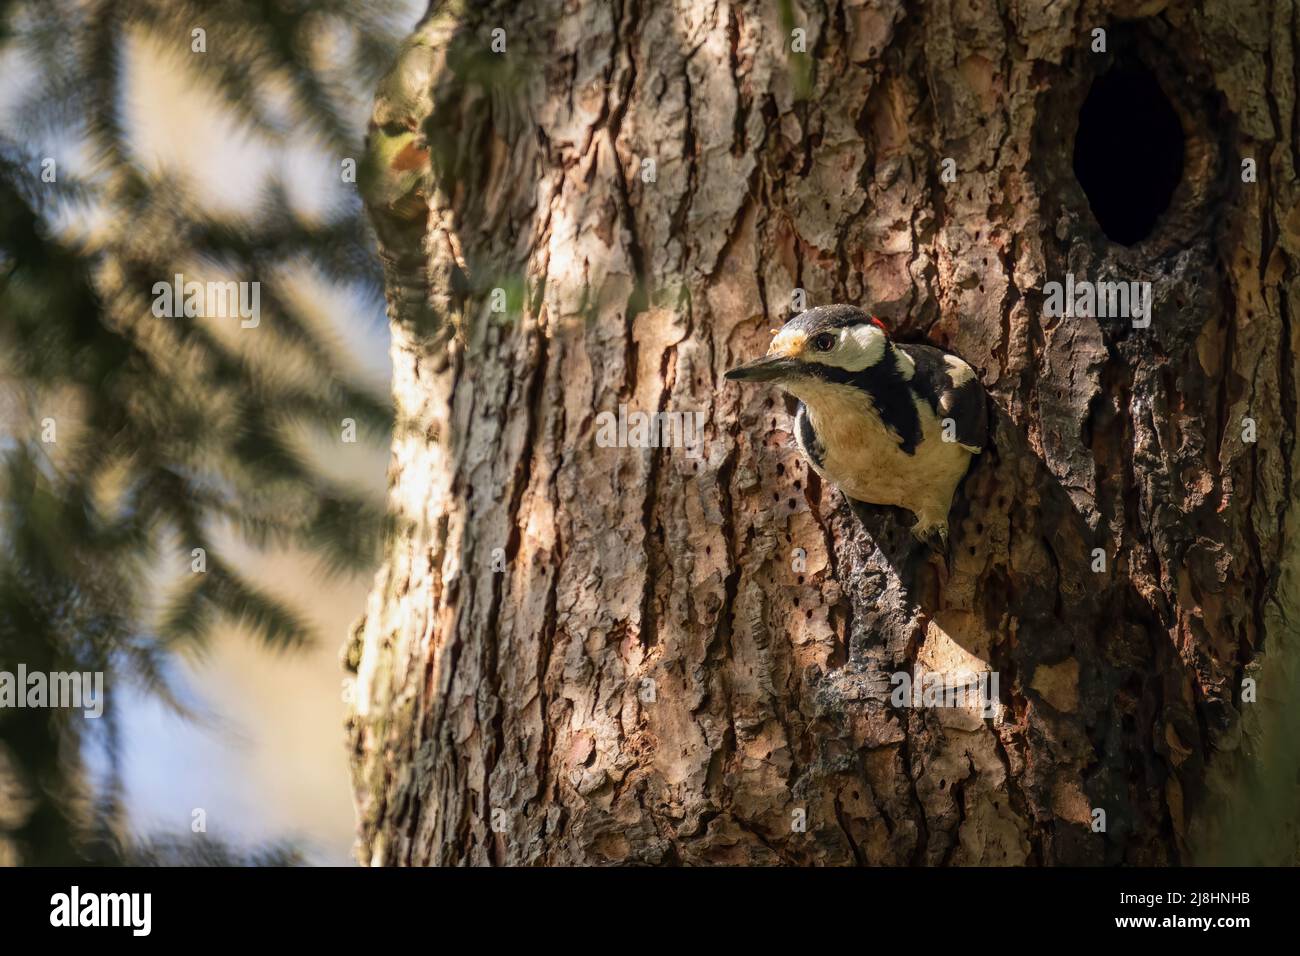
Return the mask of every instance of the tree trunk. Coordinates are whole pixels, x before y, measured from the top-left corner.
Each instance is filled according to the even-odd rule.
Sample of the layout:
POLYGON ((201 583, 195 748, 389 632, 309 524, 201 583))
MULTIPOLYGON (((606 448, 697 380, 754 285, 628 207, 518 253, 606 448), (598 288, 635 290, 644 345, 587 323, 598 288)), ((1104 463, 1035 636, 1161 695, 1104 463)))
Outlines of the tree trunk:
MULTIPOLYGON (((1296 3, 1035 2, 851 0, 831 4, 542 0, 433 14, 417 30, 432 52, 428 217, 404 232, 375 213, 389 262, 417 260, 415 281, 389 268, 397 426, 389 484, 393 529, 365 618, 347 655, 357 677, 350 729, 363 861, 375 864, 1166 864, 1225 858, 1237 807, 1251 786, 1279 797, 1264 814, 1275 857, 1296 853, 1272 828, 1294 825, 1296 747, 1278 745, 1276 712, 1294 683, 1299 606, 1293 478, 1300 141, 1296 3), (799 459, 783 399, 723 381, 726 368, 759 355, 799 301, 853 303, 882 316, 896 338, 944 346, 975 366, 991 396, 992 436, 954 503, 947 564, 918 556, 901 511, 850 505, 799 459), (1169 205, 1139 242, 1113 242, 1094 213, 1123 180, 1086 195, 1075 172, 1076 134, 1095 80, 1115 66, 1154 78, 1182 128, 1182 157, 1169 205), (704 449, 600 447, 600 414, 704 411, 704 449), (1123 316, 1049 314, 1049 285, 1074 279, 1152 283, 1150 326, 1123 316), (998 676, 995 707, 899 706, 900 676, 940 675, 950 685, 989 670, 998 676)), ((1122 153, 1139 185, 1162 145, 1155 130, 1122 153)), ((1106 136, 1108 116, 1079 137, 1106 136)))

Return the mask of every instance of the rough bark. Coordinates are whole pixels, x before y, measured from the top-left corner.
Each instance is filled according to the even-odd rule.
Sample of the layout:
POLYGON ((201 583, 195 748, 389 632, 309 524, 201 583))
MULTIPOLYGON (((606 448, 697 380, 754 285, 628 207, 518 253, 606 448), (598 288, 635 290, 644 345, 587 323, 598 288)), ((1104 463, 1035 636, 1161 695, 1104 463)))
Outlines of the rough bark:
POLYGON ((542 0, 436 12, 419 28, 435 52, 428 133, 435 159, 424 240, 430 321, 392 310, 396 434, 390 477, 394 533, 349 659, 357 674, 349 727, 365 863, 1172 864, 1219 845, 1267 701, 1286 703, 1297 620, 1293 454, 1300 215, 1296 3, 846 1, 830 4, 542 0), (899 511, 849 506, 799 461, 781 400, 723 382, 724 369, 761 353, 801 287, 812 304, 855 302, 888 319, 897 337, 947 346, 976 367, 993 400, 993 437, 955 504, 948 569, 916 558, 899 511), (1108 58, 1089 51, 1091 29, 1125 30, 1177 109, 1187 137, 1187 167, 1169 210, 1148 239, 1126 248, 1105 239, 1070 168, 1078 109, 1108 58), (1153 322, 1044 317, 1044 284, 1065 274, 1153 281, 1153 322), (706 451, 596 447, 596 413, 628 408, 706 411, 706 451), (1002 694, 992 719, 961 708, 893 708, 890 675, 995 669, 1002 694), (1243 677, 1259 677, 1261 704, 1242 703, 1243 677), (1240 182, 1241 158, 1258 160, 1258 183, 1240 182), (508 313, 491 312, 491 289, 507 289, 508 313), (791 51, 793 28, 806 29, 807 53, 791 51), (491 30, 505 29, 506 53, 491 53, 491 30), (956 183, 941 179, 943 158, 956 159, 956 183), (1257 441, 1243 441, 1242 418, 1256 421, 1257 441))

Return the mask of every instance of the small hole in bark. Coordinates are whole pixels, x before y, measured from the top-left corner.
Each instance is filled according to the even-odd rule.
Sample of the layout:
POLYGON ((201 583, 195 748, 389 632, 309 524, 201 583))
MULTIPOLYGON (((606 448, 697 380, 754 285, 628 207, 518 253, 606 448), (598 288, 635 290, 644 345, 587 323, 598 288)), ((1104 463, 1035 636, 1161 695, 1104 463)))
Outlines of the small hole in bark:
POLYGON ((1131 246, 1149 235, 1169 205, 1183 174, 1185 143, 1181 120, 1152 72, 1129 56, 1095 80, 1080 111, 1073 161, 1075 175, 1103 232, 1114 242, 1131 246))

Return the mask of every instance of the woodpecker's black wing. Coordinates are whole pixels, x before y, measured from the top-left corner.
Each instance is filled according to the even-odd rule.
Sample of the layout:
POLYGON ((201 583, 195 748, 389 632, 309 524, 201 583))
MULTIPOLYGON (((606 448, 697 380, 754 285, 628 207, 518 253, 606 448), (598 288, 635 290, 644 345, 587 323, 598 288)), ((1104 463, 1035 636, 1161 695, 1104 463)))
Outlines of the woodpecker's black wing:
POLYGON ((926 399, 940 419, 950 419, 954 422, 956 442, 976 452, 982 450, 987 440, 987 412, 985 391, 973 369, 961 359, 933 347, 924 345, 899 344, 894 346, 913 360, 915 370, 911 383, 914 390, 926 399))

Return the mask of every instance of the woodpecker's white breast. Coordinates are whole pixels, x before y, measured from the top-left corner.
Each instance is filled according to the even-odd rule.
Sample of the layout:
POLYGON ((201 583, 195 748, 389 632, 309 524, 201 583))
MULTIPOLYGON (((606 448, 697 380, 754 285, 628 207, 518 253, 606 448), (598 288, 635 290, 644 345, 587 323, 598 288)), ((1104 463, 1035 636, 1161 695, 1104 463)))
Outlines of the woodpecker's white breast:
POLYGON ((944 525, 955 489, 968 467, 973 452, 957 442, 944 442, 941 423, 926 400, 914 398, 922 435, 913 455, 901 450, 899 437, 885 426, 867 392, 839 384, 813 381, 800 383, 793 391, 805 404, 821 458, 818 463, 800 441, 800 446, 816 470, 850 497, 869 503, 902 507, 917 515, 922 525, 944 525))

